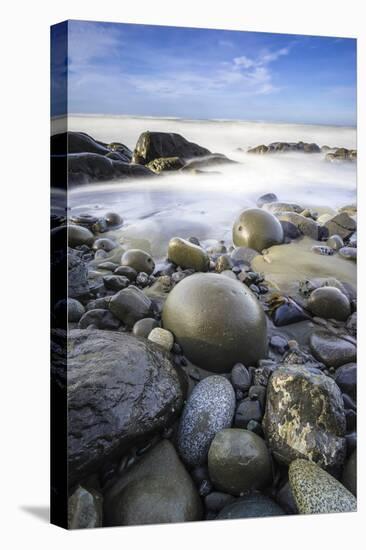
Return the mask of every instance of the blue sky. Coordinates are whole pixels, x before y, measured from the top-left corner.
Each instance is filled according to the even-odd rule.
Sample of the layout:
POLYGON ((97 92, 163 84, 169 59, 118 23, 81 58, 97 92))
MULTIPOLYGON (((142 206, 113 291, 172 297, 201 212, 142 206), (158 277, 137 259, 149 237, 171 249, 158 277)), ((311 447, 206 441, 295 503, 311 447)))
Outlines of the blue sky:
MULTIPOLYGON (((196 119, 212 118, 348 125, 356 125, 356 39, 324 37, 139 25, 70 21, 68 25, 68 113, 82 113, 177 117, 196 119)), ((54 47, 53 85, 57 84, 57 77, 65 68, 66 56, 54 47)), ((53 114, 61 114, 65 106, 60 103, 53 106, 53 114)))

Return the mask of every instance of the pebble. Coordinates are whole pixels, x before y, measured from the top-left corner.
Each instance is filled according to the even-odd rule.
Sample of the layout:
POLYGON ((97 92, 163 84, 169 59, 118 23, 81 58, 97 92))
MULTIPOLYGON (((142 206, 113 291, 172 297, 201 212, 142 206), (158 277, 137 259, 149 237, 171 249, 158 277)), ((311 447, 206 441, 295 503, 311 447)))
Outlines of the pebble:
POLYGON ((150 254, 149 254, 142 250, 138 249, 130 249, 125 252, 122 256, 121 261, 121 265, 131 267, 138 272, 143 272, 148 274, 148 275, 152 274, 155 268, 155 264, 150 254))
POLYGON ((260 403, 256 400, 252 400, 248 398, 240 402, 237 408, 234 420, 234 426, 237 428, 242 428, 246 429, 249 422, 253 420, 258 422, 262 420, 263 413, 262 412, 260 403))
POLYGON ((139 272, 136 278, 136 284, 141 287, 145 287, 148 286, 149 282, 150 279, 148 274, 144 272, 139 272))
POLYGON ((288 342, 284 337, 277 335, 271 337, 270 342, 270 346, 275 350, 282 355, 289 349, 288 342))
POLYGON ((192 466, 202 464, 206 461, 209 448, 216 433, 225 428, 230 427, 233 419, 235 408, 235 394, 230 382, 221 376, 214 375, 206 378, 198 383, 193 390, 186 403, 181 416, 178 433, 178 447, 179 453, 184 462, 192 466))
POLYGON ((99 238, 94 241, 93 246, 93 250, 97 250, 101 249, 106 251, 109 252, 117 247, 117 244, 112 240, 108 238, 99 238))
POLYGON ((234 265, 246 264, 250 265, 254 258, 259 255, 258 251, 252 248, 240 246, 241 247, 234 248, 234 249, 231 253, 231 260, 233 261, 234 265))
POLYGON ((109 229, 116 229, 122 226, 123 224, 123 219, 118 213, 112 212, 107 212, 104 217, 109 227, 109 229))
POLYGON ((169 331, 159 327, 157 327, 152 329, 148 336, 148 340, 160 346, 168 351, 172 350, 174 343, 174 338, 173 334, 169 331))
POLYGON ((283 229, 285 238, 290 239, 290 240, 299 238, 301 236, 301 232, 295 224, 289 221, 281 220, 280 222, 283 229))
POLYGON ((127 277, 131 282, 135 282, 137 275, 137 271, 133 268, 129 266, 119 266, 114 270, 114 274, 127 277))
POLYGON ((215 270, 217 273, 221 273, 226 270, 231 270, 232 266, 233 268, 233 263, 230 256, 228 255, 221 255, 216 261, 215 266, 215 270))
POLYGON ((117 291, 127 288, 130 283, 129 279, 126 277, 118 275, 108 275, 103 277, 103 282, 106 289, 111 290, 117 291))
POLYGON ((131 327, 139 320, 148 317, 151 310, 152 304, 151 300, 139 289, 133 286, 129 286, 129 287, 116 293, 111 299, 109 303, 109 307, 112 313, 119 319, 128 326, 131 327))
POLYGON ((344 246, 344 243, 342 238, 338 235, 333 235, 329 237, 326 244, 327 244, 327 246, 331 248, 335 251, 337 251, 344 246))
POLYGON ((278 197, 273 193, 267 193, 263 195, 262 195, 257 199, 256 204, 258 208, 264 207, 262 206, 265 204, 270 203, 274 203, 278 201, 278 197))
POLYGON ((355 261, 356 263, 357 259, 357 248, 353 247, 343 247, 339 249, 339 255, 343 258, 347 260, 355 261))
POLYGON ((184 269, 190 268, 197 272, 204 272, 208 271, 210 261, 207 252, 199 246, 181 238, 175 237, 169 241, 168 250, 168 260, 184 269))
POLYGON ((328 230, 330 235, 339 235, 342 239, 346 239, 348 237, 356 230, 357 226, 356 222, 345 212, 341 212, 332 217, 332 218, 325 222, 325 226, 328 230))
POLYGON ((341 366, 336 370, 335 381, 341 390, 348 395, 354 400, 356 399, 357 381, 357 363, 349 363, 341 366))
POLYGON ((221 491, 234 495, 239 495, 248 490, 259 489, 270 484, 272 477, 272 469, 270 455, 265 443, 263 439, 251 431, 233 428, 234 429, 223 429, 216 434, 211 444, 208 455, 208 465, 210 478, 215 488, 221 491))
POLYGON ((327 331, 321 329, 319 330, 315 330, 310 337, 310 347, 311 351, 316 358, 327 366, 336 368, 347 363, 351 363, 355 361, 356 357, 356 346, 352 343, 336 336, 327 331))
POLYGON ((274 501, 268 497, 259 493, 254 493, 242 497, 227 505, 221 510, 216 519, 220 520, 223 519, 230 519, 253 518, 275 516, 281 516, 285 515, 284 510, 274 501))
POLYGON ((212 512, 216 512, 217 513, 221 511, 225 506, 231 503, 236 500, 233 496, 227 493, 217 491, 213 491, 206 496, 204 500, 206 509, 212 512))
POLYGON ((103 526, 102 525, 103 500, 101 495, 97 492, 95 490, 87 489, 79 485, 68 499, 68 504, 67 508, 68 512, 68 528, 71 529, 94 528, 103 526))
POLYGON ((242 247, 249 247, 259 252, 274 245, 282 244, 284 237, 282 226, 277 218, 268 211, 257 208, 250 208, 243 211, 236 220, 233 227, 233 241, 235 246, 242 247))
POLYGON ((315 254, 330 256, 334 254, 334 249, 328 246, 324 246, 316 245, 311 247, 312 252, 317 253, 315 254))
POLYGON ((251 378, 252 380, 251 374, 245 366, 241 363, 237 363, 233 368, 231 372, 231 382, 234 388, 239 390, 246 391, 248 390, 251 384, 251 378))
POLYGON ((98 270, 100 269, 104 269, 106 270, 115 272, 116 268, 118 268, 118 265, 113 262, 107 261, 99 264, 98 265, 98 270))
POLYGON ((289 479, 292 491, 300 514, 330 513, 341 512, 355 512, 357 509, 357 502, 355 496, 332 476, 317 465, 311 462, 301 459, 297 459, 290 464, 289 471, 289 479))
POLYGON ((81 318, 78 325, 80 329, 85 329, 92 326, 92 327, 103 330, 116 330, 120 327, 120 322, 109 310, 103 309, 94 309, 86 312, 81 318))
POLYGON ((346 321, 351 313, 351 308, 349 300, 345 294, 335 287, 325 286, 314 290, 311 294, 307 302, 307 306, 313 315, 327 319, 334 319, 340 321, 346 321))
POLYGON ((73 248, 86 244, 86 245, 91 246, 94 240, 94 235, 90 230, 85 227, 78 225, 74 225, 70 224, 67 228, 68 241, 68 245, 73 248))

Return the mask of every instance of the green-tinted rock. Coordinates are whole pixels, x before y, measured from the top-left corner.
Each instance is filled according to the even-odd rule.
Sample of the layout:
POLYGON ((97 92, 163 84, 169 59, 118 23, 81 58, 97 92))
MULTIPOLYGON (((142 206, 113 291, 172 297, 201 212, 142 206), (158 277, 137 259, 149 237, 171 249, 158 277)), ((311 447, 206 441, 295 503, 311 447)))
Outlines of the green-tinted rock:
POLYGON ((265 357, 267 352, 267 331, 265 315, 261 305, 251 291, 245 285, 218 274, 204 274, 200 273, 189 276, 176 285, 169 294, 164 306, 162 315, 163 327, 171 331, 182 348, 185 355, 194 363, 201 367, 214 372, 229 372, 235 363, 241 362, 248 365, 253 365, 260 359, 265 357))
POLYGON ((216 489, 235 495, 239 495, 245 491, 253 489, 259 489, 265 487, 271 483, 272 475, 271 462, 269 452, 263 439, 251 431, 239 429, 224 429, 216 434, 211 444, 208 455, 208 463, 210 478, 216 489))
POLYGON ((349 458, 346 463, 343 472, 341 481, 344 486, 355 496, 357 496, 357 451, 355 450, 349 458))
POLYGON ((276 217, 269 212, 258 208, 252 208, 243 211, 236 220, 233 227, 233 241, 236 247, 248 247, 261 252, 262 250, 282 243, 284 238, 282 226, 276 217))
POLYGON ((289 470, 289 479, 293 494, 300 514, 332 513, 339 512, 352 512, 357 510, 357 503, 356 499, 339 481, 312 462, 301 459, 298 459, 291 463, 289 470))
POLYGON ((338 288, 325 286, 313 291, 306 305, 313 315, 327 319, 334 319, 345 322, 351 313, 351 307, 348 298, 338 288))
POLYGON ((343 401, 340 390, 334 380, 321 372, 317 373, 305 366, 293 365, 279 368, 272 374, 268 384, 265 416, 262 424, 269 447, 278 461, 287 464, 297 458, 306 458, 328 468, 341 466, 344 462, 346 447, 345 439, 346 423, 343 401))
POLYGON ((105 524, 110 526, 127 525, 136 525, 183 522, 200 520, 202 516, 202 505, 198 494, 192 480, 180 460, 172 444, 167 440, 163 440, 151 450, 136 464, 125 472, 121 476, 109 490, 105 497, 104 511, 105 517, 105 524))
POLYGON ((190 268, 196 271, 207 271, 209 266, 209 258, 206 252, 199 246, 192 243, 187 240, 176 237, 171 239, 168 246, 168 259, 175 264, 183 268, 183 269, 190 268))
POLYGON ((221 510, 216 519, 233 519, 250 518, 274 516, 280 516, 285 515, 284 511, 278 504, 268 497, 258 493, 254 493, 240 498, 227 505, 221 510))
POLYGON ((69 498, 68 503, 68 528, 71 529, 91 528, 102 527, 102 512, 103 504, 101 495, 93 490, 88 490, 79 485, 74 492, 69 498))
POLYGON ((121 265, 131 267, 138 272, 144 272, 149 275, 153 272, 155 268, 155 264, 152 258, 149 254, 142 250, 136 249, 130 249, 124 253, 121 259, 121 265))
POLYGON ((92 246, 94 239, 94 235, 90 230, 85 227, 78 225, 74 225, 70 224, 67 229, 68 239, 68 245, 73 248, 77 246, 85 245, 92 246))

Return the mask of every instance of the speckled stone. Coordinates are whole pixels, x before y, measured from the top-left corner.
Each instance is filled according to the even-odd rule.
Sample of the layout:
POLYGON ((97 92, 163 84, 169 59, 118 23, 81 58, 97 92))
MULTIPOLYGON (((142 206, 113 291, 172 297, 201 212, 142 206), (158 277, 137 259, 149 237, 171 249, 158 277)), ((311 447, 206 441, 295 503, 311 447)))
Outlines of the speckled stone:
POLYGON ((338 467, 343 464, 346 451, 346 443, 345 439, 346 425, 344 406, 341 392, 334 380, 321 372, 317 372, 304 366, 294 365, 278 368, 272 375, 268 384, 265 416, 262 423, 267 442, 277 461, 288 464, 297 458, 305 458, 313 461, 327 468, 338 467))
POLYGON ((197 384, 188 399, 181 416, 178 434, 178 450, 184 462, 192 466, 202 464, 206 461, 209 448, 211 443, 217 432, 223 429, 230 427, 233 419, 235 408, 235 394, 233 388, 228 380, 221 376, 214 375, 206 378, 197 384))
POLYGON ((171 350, 174 344, 174 337, 170 331, 157 327, 152 329, 152 330, 148 336, 148 340, 162 347, 168 351, 172 351, 171 350))
POLYGON ((314 246, 313 246, 311 250, 315 253, 319 255, 321 255, 330 256, 334 254, 334 249, 328 246, 316 245, 314 246))
POLYGON ((106 289, 111 290, 118 291, 126 288, 130 283, 129 279, 127 277, 118 275, 107 275, 103 277, 103 282, 106 289))
POLYGON ((292 491, 300 514, 332 513, 339 512, 353 512, 357 511, 357 502, 355 497, 336 479, 314 463, 301 459, 297 459, 290 464, 289 471, 289 479, 292 491))
POLYGON ((327 366, 336 368, 344 364, 354 362, 356 359, 356 346, 352 343, 336 336, 325 330, 320 329, 313 332, 310 338, 310 350, 316 358, 327 366))

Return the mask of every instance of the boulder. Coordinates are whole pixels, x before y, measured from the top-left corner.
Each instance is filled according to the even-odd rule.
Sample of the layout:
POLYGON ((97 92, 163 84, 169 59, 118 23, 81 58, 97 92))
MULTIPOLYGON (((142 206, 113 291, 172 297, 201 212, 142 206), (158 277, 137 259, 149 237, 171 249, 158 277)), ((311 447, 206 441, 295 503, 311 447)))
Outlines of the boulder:
POLYGON ((105 525, 109 526, 128 525, 140 525, 164 523, 174 523, 200 520, 202 516, 202 505, 197 491, 192 480, 180 460, 172 444, 167 440, 163 440, 154 447, 138 462, 121 475, 106 493, 104 505, 105 525))
POLYGON ((168 260, 184 269, 190 268, 196 271, 208 271, 210 259, 204 249, 199 246, 192 243, 187 240, 176 237, 169 241, 168 250, 168 260))
MULTIPOLYGON (((118 161, 99 154, 89 153, 68 154, 68 183, 71 185, 87 184, 92 182, 105 181, 117 178, 141 177, 148 176, 155 176, 154 172, 145 167, 138 164, 132 164, 128 162, 118 161)), ((57 170, 57 161, 55 168, 57 170)))
POLYGON ((218 432, 215 436, 210 446, 208 456, 208 465, 210 478, 215 488, 221 491, 234 495, 239 495, 246 491, 265 487, 271 483, 272 475, 272 466, 269 452, 263 439, 251 431, 240 429, 225 429, 218 432))
MULTIPOLYGON (((95 472, 108 460, 120 456, 136 443, 145 440, 172 422, 182 406, 182 387, 179 374, 166 353, 146 341, 127 334, 95 330, 71 330, 68 334, 67 375, 68 419, 68 471, 70 485, 79 482, 89 474, 95 472)), ((65 366, 61 358, 56 365, 55 377, 62 385, 65 366)))
POLYGON ((231 426, 235 408, 235 394, 230 382, 223 377, 215 375, 207 377, 196 385, 188 399, 181 416, 178 433, 178 451, 184 462, 192 466, 196 466, 205 463, 210 445, 216 433, 223 429, 231 426))
POLYGON ((271 451, 279 462, 288 464, 297 458, 305 458, 313 461, 326 468, 337 468, 342 465, 345 458, 346 445, 345 440, 346 423, 344 407, 341 393, 334 380, 319 371, 298 365, 277 368, 270 378, 267 390, 267 397, 265 415, 263 421, 263 429, 271 451))
POLYGON ((211 154, 209 150, 194 143, 190 142, 180 135, 175 133, 153 132, 146 131, 140 135, 133 153, 132 162, 140 164, 147 164, 154 160, 164 157, 178 157, 184 160, 196 157, 200 157, 211 154))
POLYGON ((283 212, 278 214, 278 219, 281 221, 285 221, 293 223, 302 234, 311 238, 318 241, 319 233, 319 226, 315 221, 296 212, 283 212))
POLYGON ((291 463, 289 470, 289 479, 292 491, 300 514, 332 513, 339 512, 353 512, 357 511, 357 502, 355 497, 336 479, 317 465, 306 460, 298 459, 291 463))
POLYGON ((250 208, 243 211, 236 220, 233 227, 233 241, 235 246, 242 247, 249 247, 259 252, 274 245, 282 244, 284 236, 282 226, 276 217, 269 212, 258 208, 250 208))
POLYGON ((157 158, 147 164, 145 166, 157 174, 162 173, 160 172, 175 171, 179 170, 185 166, 185 162, 178 157, 168 157, 164 158, 157 158))
POLYGON ((91 246, 94 240, 94 236, 92 232, 88 229, 80 225, 69 224, 67 228, 68 232, 68 245, 72 248, 76 248, 74 247, 84 245, 91 246))
POLYGON ((177 284, 169 294, 163 307, 162 318, 163 327, 171 331, 186 356, 195 364, 213 372, 229 372, 236 363, 241 362, 245 364, 252 365, 267 355, 267 332, 266 321, 263 309, 257 299, 247 286, 222 275, 210 273, 208 274, 198 273, 187 277, 177 284))

